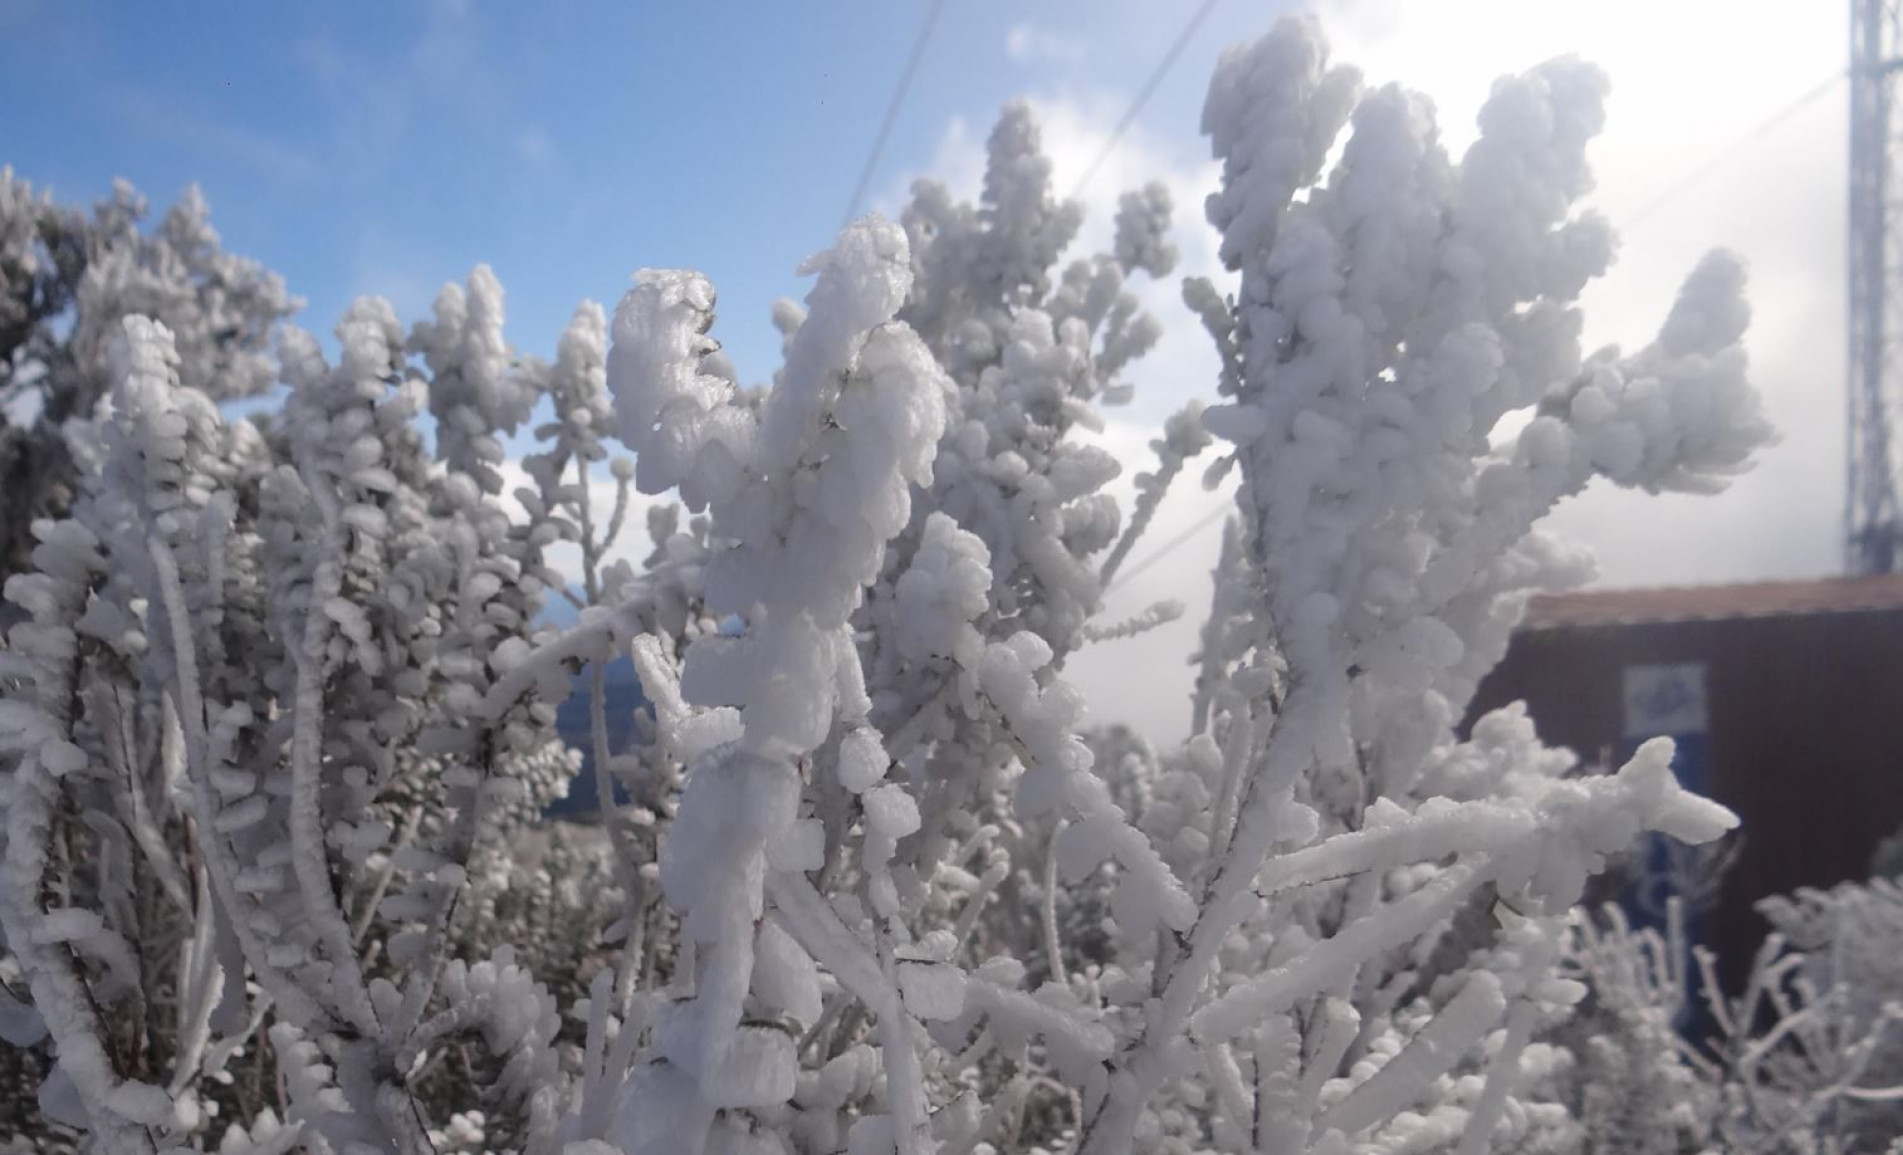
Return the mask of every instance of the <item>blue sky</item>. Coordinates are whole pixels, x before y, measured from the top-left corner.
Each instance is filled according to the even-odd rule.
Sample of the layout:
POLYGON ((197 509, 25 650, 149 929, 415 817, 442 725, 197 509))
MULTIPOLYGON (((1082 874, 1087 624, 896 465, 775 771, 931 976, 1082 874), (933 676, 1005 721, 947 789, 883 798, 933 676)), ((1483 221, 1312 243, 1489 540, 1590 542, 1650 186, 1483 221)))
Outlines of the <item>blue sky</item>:
MULTIPOLYGON (((748 378, 765 378, 778 342, 765 318, 772 298, 801 290, 791 270, 835 231, 926 9, 925 3, 509 4, 473 2, 201 5, 10 2, 0 5, 0 96, 35 115, 12 120, 1 160, 64 200, 95 200, 123 175, 162 209, 193 179, 202 184, 228 246, 275 267, 309 303, 303 324, 325 332, 354 294, 380 292, 415 320, 441 283, 487 260, 509 290, 510 338, 526 350, 547 353, 576 301, 587 295, 611 305, 640 265, 691 265, 707 272, 723 292, 723 337, 748 378)), ((954 119, 983 130, 1004 100, 1025 90, 1064 88, 1106 103, 1135 90, 1192 10, 1189 5, 948 0, 871 187, 889 205, 907 176, 928 167, 954 119)), ((1221 45, 1271 22, 1276 6, 1236 1, 1220 6, 1147 108, 1144 120, 1193 130, 1208 69, 1221 45)))

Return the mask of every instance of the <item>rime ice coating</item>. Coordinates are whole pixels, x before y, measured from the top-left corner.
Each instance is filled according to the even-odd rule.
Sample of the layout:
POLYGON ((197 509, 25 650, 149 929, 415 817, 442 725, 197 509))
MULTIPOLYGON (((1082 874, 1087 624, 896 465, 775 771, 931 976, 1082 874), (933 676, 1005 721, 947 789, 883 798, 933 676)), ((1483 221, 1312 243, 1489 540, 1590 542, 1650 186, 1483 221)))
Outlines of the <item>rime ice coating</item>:
MULTIPOLYGON (((774 309, 784 362, 769 384, 743 387, 714 338, 715 290, 698 272, 643 269, 611 315, 585 303, 546 364, 506 344, 501 286, 480 267, 407 336, 387 301, 355 301, 337 327, 338 363, 298 329, 280 340, 285 418, 264 431, 214 405, 248 369, 210 356, 197 326, 131 316, 109 333, 110 410, 69 427, 72 452, 99 467, 5 594, 24 615, 0 653, 0 927, 30 1001, 0 991, 0 1033, 58 1056, 40 1102, 108 1150, 444 1150, 891 1155, 982 1150, 1400 1152, 1580 1149, 1596 1110, 1564 1082, 1581 959, 1615 972, 1569 911, 1590 877, 1647 831, 1704 843, 1734 820, 1677 786, 1668 743, 1647 743, 1616 774, 1582 775, 1513 708, 1454 729, 1530 591, 1582 577, 1583 559, 1534 530, 1553 505, 1598 478, 1650 491, 1720 487, 1769 435, 1745 375, 1743 269, 1722 253, 1698 265, 1651 346, 1584 354, 1576 299, 1614 252, 1606 223, 1578 211, 1607 85, 1590 65, 1559 59, 1496 84, 1466 155, 1446 155, 1426 100, 1334 65, 1313 22, 1294 19, 1221 60, 1203 114, 1223 183, 1203 207, 1237 287, 1182 287, 1220 354, 1218 389, 1167 420, 1127 515, 1105 491, 1123 465, 1076 437, 1131 393, 1124 374, 1162 332, 1130 289, 1177 259, 1168 193, 1154 185, 1122 197, 1111 252, 1066 259, 1081 209, 1060 200, 1028 106, 1002 113, 975 205, 921 180, 896 222, 860 220, 808 264, 810 294, 774 309), (1192 458, 1240 479, 1198 664, 1192 740, 1171 751, 1092 723, 1064 668, 1072 655, 1174 618, 1174 603, 1106 622, 1103 593, 1192 458), (552 724, 581 674, 602 824, 590 853, 526 827, 575 769, 552 724), (236 1054, 262 1055, 265 1030, 281 1095, 243 1124, 215 1117, 236 1054), (610 739, 606 668, 630 656, 647 699, 627 740, 610 739), (655 498, 642 564, 606 561, 633 489, 655 498), (551 413, 505 505, 503 440, 547 394, 551 413), (592 470, 620 441, 611 511, 591 506, 592 470), (549 596, 579 607, 566 631, 534 624, 549 596), (550 558, 569 543, 582 555, 575 587, 550 558), (416 424, 435 417, 434 460, 416 424)), ((216 247, 188 205, 174 240, 204 255, 216 247)), ((137 281, 115 264, 89 292, 126 291, 137 281)))

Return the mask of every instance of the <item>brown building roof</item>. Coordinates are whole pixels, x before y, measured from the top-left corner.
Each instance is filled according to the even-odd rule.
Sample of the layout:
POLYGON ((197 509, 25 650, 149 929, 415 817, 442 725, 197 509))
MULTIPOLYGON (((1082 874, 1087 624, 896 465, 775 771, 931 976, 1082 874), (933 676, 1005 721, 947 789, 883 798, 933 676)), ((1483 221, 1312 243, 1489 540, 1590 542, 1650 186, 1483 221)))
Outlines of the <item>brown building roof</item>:
POLYGON ((1583 591, 1535 596, 1530 602, 1521 627, 1529 631, 1714 620, 1903 610, 1903 573, 1872 576, 1664 588, 1583 591))

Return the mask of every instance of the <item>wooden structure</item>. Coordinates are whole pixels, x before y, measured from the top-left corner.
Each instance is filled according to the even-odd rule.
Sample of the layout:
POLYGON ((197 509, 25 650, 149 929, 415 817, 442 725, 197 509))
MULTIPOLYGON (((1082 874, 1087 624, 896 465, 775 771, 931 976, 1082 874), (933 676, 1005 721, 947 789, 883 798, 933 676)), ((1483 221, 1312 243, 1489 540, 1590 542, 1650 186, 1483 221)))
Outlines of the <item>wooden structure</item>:
POLYGON ((1644 738, 1664 733, 1682 739, 1681 778, 1735 810, 1743 820, 1741 842, 1704 927, 1703 939, 1721 954, 1728 985, 1735 982, 1766 929, 1753 904, 1768 895, 1867 877, 1876 844, 1903 827, 1903 575, 1685 588, 1580 592, 1534 598, 1504 660, 1479 687, 1473 715, 1523 698, 1545 742, 1572 748, 1586 763, 1615 764, 1644 738))

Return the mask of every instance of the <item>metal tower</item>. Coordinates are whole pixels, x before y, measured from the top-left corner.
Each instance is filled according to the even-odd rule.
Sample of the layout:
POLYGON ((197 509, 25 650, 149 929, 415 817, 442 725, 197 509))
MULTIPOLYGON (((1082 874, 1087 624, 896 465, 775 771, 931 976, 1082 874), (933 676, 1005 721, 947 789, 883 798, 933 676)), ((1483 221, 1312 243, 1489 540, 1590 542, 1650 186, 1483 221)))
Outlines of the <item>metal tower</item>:
POLYGON ((1884 573, 1903 568, 1903 522, 1899 518, 1899 463, 1891 422, 1903 398, 1903 205, 1896 196, 1903 145, 1893 133, 1894 76, 1903 42, 1903 0, 1851 0, 1851 24, 1848 240, 1848 469, 1845 520, 1846 562, 1850 573, 1884 573))

